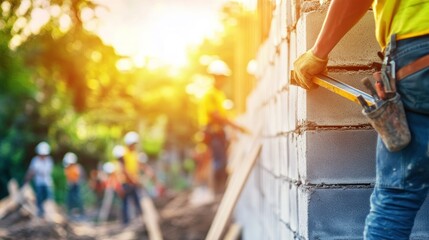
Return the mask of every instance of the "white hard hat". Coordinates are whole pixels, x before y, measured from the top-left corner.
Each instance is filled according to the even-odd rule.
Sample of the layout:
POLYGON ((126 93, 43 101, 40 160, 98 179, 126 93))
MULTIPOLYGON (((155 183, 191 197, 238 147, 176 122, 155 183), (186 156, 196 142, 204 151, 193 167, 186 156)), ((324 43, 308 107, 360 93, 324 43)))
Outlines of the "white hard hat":
POLYGON ((114 147, 112 152, 115 158, 120 158, 124 156, 125 154, 125 147, 121 146, 122 145, 117 145, 114 147))
POLYGON ((77 162, 77 155, 71 152, 67 152, 64 156, 63 159, 63 163, 64 167, 66 167, 77 162))
POLYGON ((35 150, 38 155, 49 155, 50 153, 50 147, 48 143, 43 141, 44 142, 41 142, 37 145, 35 150))
POLYGON ((130 132, 129 132, 125 135, 124 140, 125 144, 128 145, 134 144, 138 142, 139 141, 139 137, 138 133, 137 133, 133 131, 132 131, 130 132))
POLYGON ((216 75, 230 76, 231 75, 231 71, 227 64, 224 61, 220 60, 213 60, 209 65, 207 71, 209 74, 216 75))
POLYGON ((108 162, 104 163, 102 167, 104 172, 108 174, 110 174, 114 172, 115 170, 115 165, 111 162, 108 162))

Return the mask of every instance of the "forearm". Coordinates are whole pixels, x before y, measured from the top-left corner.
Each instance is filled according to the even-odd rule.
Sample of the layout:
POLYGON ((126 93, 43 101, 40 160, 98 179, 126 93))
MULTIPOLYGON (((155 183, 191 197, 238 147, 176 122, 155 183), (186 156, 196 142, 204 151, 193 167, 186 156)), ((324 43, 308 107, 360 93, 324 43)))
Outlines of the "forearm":
POLYGON ((373 0, 332 0, 329 7, 328 12, 326 17, 322 28, 314 45, 312 49, 314 55, 322 59, 327 59, 329 54, 335 46, 348 31, 361 19, 368 10, 372 4, 373 0))

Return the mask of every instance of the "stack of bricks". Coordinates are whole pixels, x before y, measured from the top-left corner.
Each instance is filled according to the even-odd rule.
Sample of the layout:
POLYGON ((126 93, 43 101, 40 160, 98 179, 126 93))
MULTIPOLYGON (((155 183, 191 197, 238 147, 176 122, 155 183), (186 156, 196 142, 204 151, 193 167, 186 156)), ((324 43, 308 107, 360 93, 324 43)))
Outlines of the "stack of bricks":
MULTIPOLYGON (((235 219, 243 228, 242 239, 362 239, 365 218, 369 211, 369 200, 375 179, 375 151, 377 135, 362 115, 360 106, 333 93, 321 88, 309 92, 289 84, 289 72, 296 57, 311 48, 323 23, 328 4, 320 5, 318 1, 278 0, 275 7, 269 36, 261 45, 257 56, 258 68, 256 88, 247 99, 247 112, 245 116, 256 122, 263 121, 262 140, 263 144, 262 151, 237 204, 234 215, 235 219)), ((376 54, 379 48, 375 39, 373 13, 370 9, 362 20, 343 38, 330 55, 329 75, 364 91, 360 78, 370 77, 372 73, 371 64, 380 61, 376 54)), ((427 220, 429 204, 425 203, 416 220, 412 239, 429 239, 429 224, 427 220)))

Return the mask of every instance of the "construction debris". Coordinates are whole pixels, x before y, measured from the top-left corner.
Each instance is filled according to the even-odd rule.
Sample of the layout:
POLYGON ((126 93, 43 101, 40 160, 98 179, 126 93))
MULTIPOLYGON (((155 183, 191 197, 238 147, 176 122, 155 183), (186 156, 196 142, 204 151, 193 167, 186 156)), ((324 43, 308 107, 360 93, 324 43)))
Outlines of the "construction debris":
POLYGON ((144 207, 143 221, 139 218, 134 219, 129 225, 125 226, 118 221, 108 221, 98 224, 88 219, 81 221, 68 221, 64 213, 52 201, 47 203, 45 220, 35 216, 36 209, 34 205, 34 194, 29 186, 25 191, 15 188, 14 193, 8 198, 0 202, 0 212, 2 212, 0 219, 0 239, 5 240, 19 239, 26 240, 43 240, 64 239, 77 240, 116 239, 145 240, 152 239, 179 240, 183 239, 189 240, 204 239, 209 229, 222 196, 213 197, 213 201, 197 204, 193 203, 191 192, 167 193, 163 198, 153 199, 153 204, 151 199, 143 198, 142 203, 144 207), (19 192, 26 192, 18 195, 22 197, 18 199, 16 193, 19 192))

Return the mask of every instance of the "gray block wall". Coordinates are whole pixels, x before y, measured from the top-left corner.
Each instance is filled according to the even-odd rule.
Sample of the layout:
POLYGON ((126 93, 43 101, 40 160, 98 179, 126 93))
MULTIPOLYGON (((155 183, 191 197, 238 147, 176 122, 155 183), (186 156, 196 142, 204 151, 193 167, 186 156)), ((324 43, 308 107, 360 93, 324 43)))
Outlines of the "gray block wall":
MULTIPOLYGON (((296 57, 306 51, 313 45, 323 21, 327 6, 320 6, 318 1, 279 0, 274 12, 269 36, 260 47, 257 58, 258 66, 258 83, 256 88, 247 99, 247 110, 244 122, 263 122, 262 138, 263 146, 261 153, 237 204, 234 214, 235 221, 243 227, 243 239, 348 239, 363 239, 362 235, 365 218, 369 210, 369 199, 375 178, 375 145, 377 134, 368 125, 358 105, 321 88, 309 92, 289 84, 289 72, 296 57)), ((376 53, 379 49, 374 36, 373 12, 369 11, 352 31, 348 33, 330 55, 330 75, 362 90, 364 89, 359 80, 372 73, 369 66, 378 59, 376 53)), ((429 239, 429 201, 426 201, 416 220, 411 239, 429 239)))

